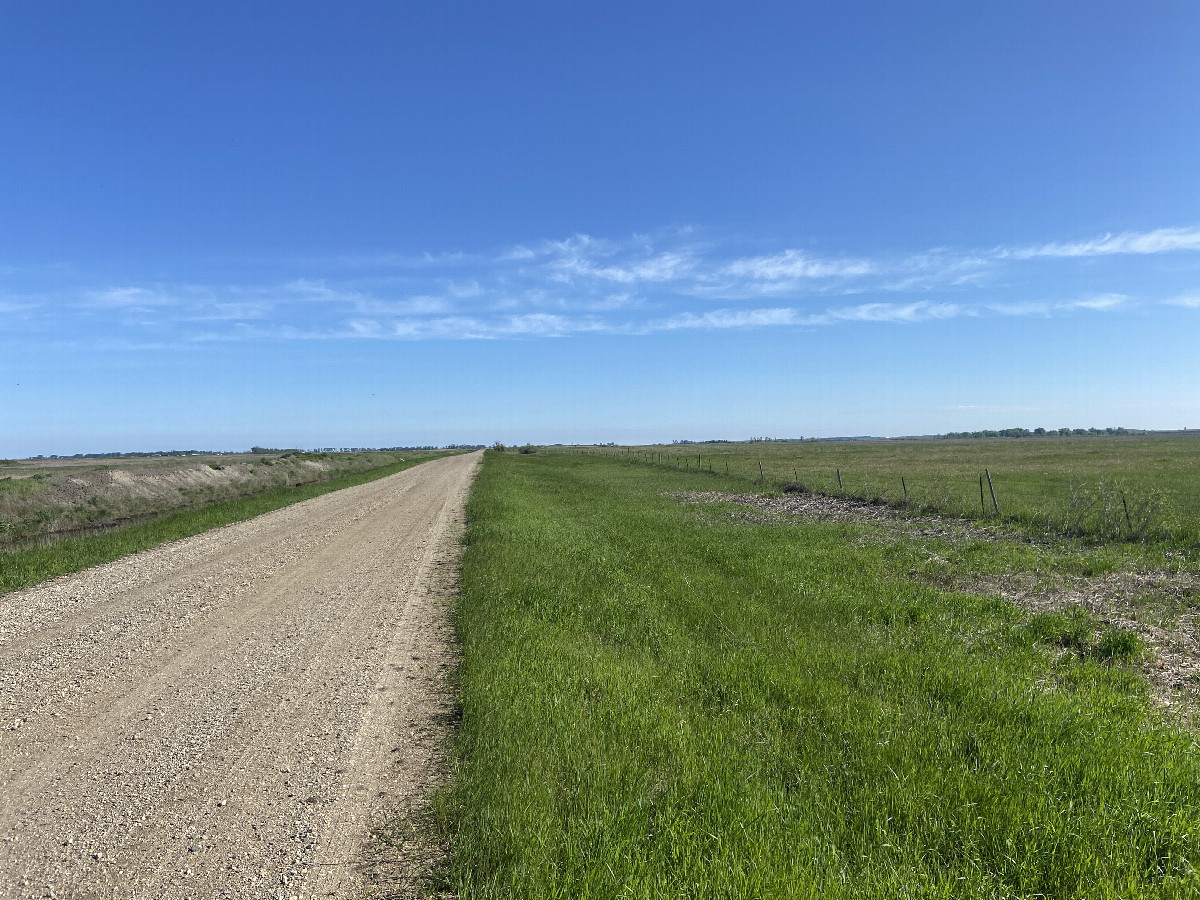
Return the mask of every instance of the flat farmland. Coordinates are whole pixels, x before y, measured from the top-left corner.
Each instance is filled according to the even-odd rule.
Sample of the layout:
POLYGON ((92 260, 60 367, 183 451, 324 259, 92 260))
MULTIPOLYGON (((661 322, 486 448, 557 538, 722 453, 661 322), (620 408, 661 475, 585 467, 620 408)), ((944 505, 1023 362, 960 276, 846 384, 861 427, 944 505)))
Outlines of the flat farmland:
MULTIPOLYGON (((464 897, 1194 897, 1200 890, 1200 755, 1194 734, 1200 565, 1195 549, 1165 542, 1032 533, 1018 521, 981 521, 895 508, 845 496, 781 493, 778 481, 755 488, 760 450, 769 479, 788 480, 806 459, 808 478, 839 464, 880 481, 899 471, 956 473, 968 485, 980 463, 1011 473, 1030 448, 947 445, 943 457, 922 464, 904 448, 750 446, 661 448, 693 465, 658 465, 656 448, 488 453, 470 502, 458 628, 463 647, 456 780, 437 800, 438 818, 455 851, 444 885, 464 897)), ((1133 474, 1157 451, 1169 458, 1194 444, 1128 445, 1133 474)), ((1124 453, 1119 444, 1057 444, 1071 453, 1124 453)), ((1088 476, 1111 477, 1098 460, 1088 476)))
POLYGON ((895 503, 907 500, 913 508, 975 518, 999 517, 1020 521, 1035 528, 1095 534, 1103 538, 1170 532, 1187 544, 1200 540, 1200 433, 1154 435, 846 441, 776 441, 572 448, 579 452, 653 461, 686 469, 701 468, 749 484, 779 488, 791 482, 816 492, 895 503), (991 476, 996 498, 994 507, 984 470, 991 476), (985 478, 982 505, 979 479, 985 478))

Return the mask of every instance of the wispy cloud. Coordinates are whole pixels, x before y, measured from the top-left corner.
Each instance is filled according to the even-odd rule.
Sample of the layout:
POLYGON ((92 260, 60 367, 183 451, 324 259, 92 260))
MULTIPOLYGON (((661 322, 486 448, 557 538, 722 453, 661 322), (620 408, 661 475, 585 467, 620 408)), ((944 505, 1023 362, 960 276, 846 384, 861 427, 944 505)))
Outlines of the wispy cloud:
POLYGON ((1029 247, 998 251, 998 256, 1021 260, 1042 257, 1069 258, 1121 254, 1153 254, 1185 250, 1200 251, 1200 228, 1165 228, 1147 232, 1126 232, 1115 235, 1109 234, 1093 239, 1067 243, 1050 243, 1029 247))
POLYGON ((1200 292, 1196 292, 1173 297, 1165 301, 1167 304, 1184 307, 1193 308, 1200 308, 1200 292))
POLYGON ((1126 295, 1115 293, 1107 293, 1078 299, 1065 304, 1066 308, 1094 310, 1109 310, 1114 309, 1125 304, 1129 299, 1126 295))
POLYGON ((966 310, 961 305, 950 303, 933 303, 921 301, 907 304, 881 303, 871 303, 829 311, 828 316, 835 321, 914 323, 932 320, 954 318, 965 314, 966 310))
POLYGON ((797 310, 790 308, 762 308, 750 310, 720 309, 700 313, 686 312, 647 324, 646 331, 666 331, 686 329, 733 329, 767 327, 778 327, 813 324, 813 317, 801 315, 797 310))
POLYGON ((737 259, 725 266, 721 274, 771 281, 783 280, 863 277, 877 271, 877 265, 867 260, 855 259, 825 259, 814 257, 797 250, 787 250, 778 254, 737 259))
POLYGON ((935 319, 947 319, 967 314, 966 310, 956 304, 937 304, 925 302, 898 304, 880 302, 833 308, 818 312, 810 312, 790 307, 760 308, 748 310, 723 308, 702 313, 684 313, 649 324, 649 330, 655 331, 689 329, 738 329, 767 327, 826 326, 843 322, 914 323, 935 319))
POLYGON ((1114 310, 1129 303, 1130 298, 1124 294, 1108 293, 1109 294, 1091 295, 1068 301, 1020 301, 988 304, 987 308, 994 312, 1008 316, 1039 316, 1048 317, 1059 311, 1081 310, 1100 311, 1114 310))
MULTIPOLYGON (((4 294, 0 308, 15 328, 21 315, 24 328, 63 329, 68 322, 101 334, 147 343, 225 340, 441 340, 532 339, 594 333, 637 335, 664 331, 852 327, 857 324, 903 325, 976 316, 1064 316, 1114 313, 1138 304, 1117 285, 1097 284, 1095 265, 1076 299, 1048 299, 1071 283, 1076 259, 1106 254, 1147 255, 1200 250, 1200 229, 1176 228, 985 251, 950 247, 891 253, 824 252, 797 245, 735 246, 685 229, 616 239, 577 234, 554 240, 528 241, 488 253, 431 253, 417 256, 379 255, 293 263, 288 277, 257 284, 135 283, 82 287, 75 291, 35 292, 37 310, 32 311, 25 295, 4 294)), ((1162 302, 1200 309, 1200 294, 1192 291, 1162 302)), ((1127 273, 1149 269, 1152 261, 1132 258, 1120 264, 1127 273)))

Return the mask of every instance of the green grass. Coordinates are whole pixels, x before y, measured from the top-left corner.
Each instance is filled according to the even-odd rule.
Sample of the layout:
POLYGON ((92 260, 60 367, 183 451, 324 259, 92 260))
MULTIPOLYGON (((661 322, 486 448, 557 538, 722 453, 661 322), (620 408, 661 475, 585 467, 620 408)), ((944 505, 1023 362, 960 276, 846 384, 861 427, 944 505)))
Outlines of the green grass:
POLYGON ((224 525, 244 520, 291 504, 337 490, 375 480, 447 454, 443 453, 427 453, 419 456, 413 455, 406 460, 322 482, 290 487, 274 487, 251 496, 219 501, 195 508, 168 513, 158 518, 105 533, 64 539, 46 547, 36 547, 0 554, 0 595, 35 584, 49 578, 78 571, 174 540, 190 536, 224 525))
POLYGON ((633 447, 589 448, 587 452, 648 461, 662 459, 668 464, 695 469, 697 465, 743 483, 758 483, 761 468, 768 487, 796 481, 815 491, 899 502, 904 498, 903 477, 912 507, 974 518, 994 518, 992 499, 984 482, 985 498, 981 507, 979 478, 990 471, 1002 517, 1034 528, 1077 533, 1106 540, 1122 537, 1165 539, 1184 545, 1200 544, 1200 435, 1190 436, 1059 437, 975 440, 907 440, 860 442, 767 442, 633 447), (843 488, 839 490, 837 474, 840 468, 843 488), (1127 520, 1122 494, 1130 514, 1127 520))
MULTIPOLYGON (((668 494, 712 485, 706 476, 609 459, 542 453, 526 456, 488 453, 471 498, 458 627, 463 646, 456 777, 436 808, 455 848, 449 883, 462 897, 581 898, 1196 897, 1200 892, 1200 757, 1194 737, 1159 723, 1141 677, 1125 665, 1142 651, 1136 640, 1072 615, 1032 616, 1003 601, 938 589, 909 573, 921 553, 899 542, 854 540, 862 527, 810 524, 748 526, 678 502, 668 494)), ((1029 560, 1004 544, 972 547, 942 564, 956 570, 1029 560)))

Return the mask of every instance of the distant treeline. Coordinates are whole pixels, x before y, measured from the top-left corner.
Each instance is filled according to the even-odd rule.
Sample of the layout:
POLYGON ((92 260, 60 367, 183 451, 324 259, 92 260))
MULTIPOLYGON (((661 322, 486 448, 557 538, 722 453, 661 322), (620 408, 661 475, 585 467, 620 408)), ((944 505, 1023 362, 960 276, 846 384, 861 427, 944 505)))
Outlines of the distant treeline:
POLYGON ((942 439, 968 439, 1010 437, 1016 438, 1027 437, 1054 436, 1117 435, 1128 435, 1142 432, 1121 427, 1095 428, 1071 428, 1047 429, 1039 427, 1031 430, 1024 428, 1009 428, 997 430, 985 430, 970 432, 951 432, 936 436, 942 439))

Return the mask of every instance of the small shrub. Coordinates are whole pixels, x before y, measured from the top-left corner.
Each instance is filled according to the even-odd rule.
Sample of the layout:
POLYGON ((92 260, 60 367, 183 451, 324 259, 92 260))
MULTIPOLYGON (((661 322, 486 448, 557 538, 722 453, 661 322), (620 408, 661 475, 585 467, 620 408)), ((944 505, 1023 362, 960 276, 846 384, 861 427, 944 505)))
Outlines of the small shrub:
POLYGON ((807 493, 811 490, 803 483, 792 481, 786 481, 781 486, 782 492, 791 494, 798 493, 807 493))
POLYGON ((519 453, 524 454, 533 454, 537 452, 537 450, 533 445, 527 444, 519 448, 519 453))

